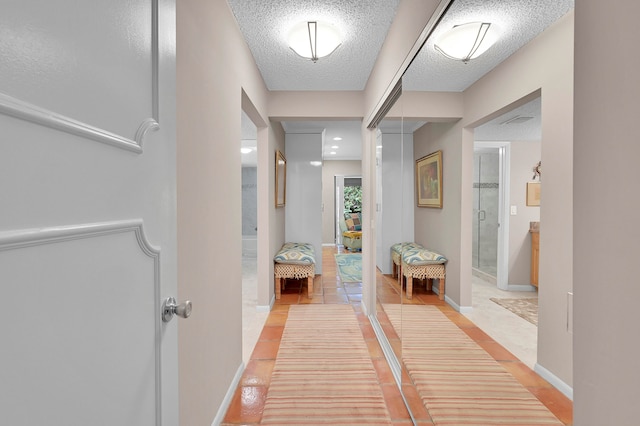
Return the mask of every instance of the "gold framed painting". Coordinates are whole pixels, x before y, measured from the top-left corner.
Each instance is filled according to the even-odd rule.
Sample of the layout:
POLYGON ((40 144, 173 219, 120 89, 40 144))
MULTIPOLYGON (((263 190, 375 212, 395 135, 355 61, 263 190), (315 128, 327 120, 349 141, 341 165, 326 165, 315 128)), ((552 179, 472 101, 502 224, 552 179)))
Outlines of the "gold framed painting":
POLYGON ((276 150, 275 165, 275 204, 276 208, 285 206, 286 198, 286 159, 284 155, 280 150, 276 150))
POLYGON ((529 206, 540 206, 541 192, 541 186, 540 182, 527 182, 526 205, 529 206))
POLYGON ((440 150, 416 160, 416 175, 417 207, 442 208, 443 204, 442 189, 443 185, 442 176, 442 151, 440 150))

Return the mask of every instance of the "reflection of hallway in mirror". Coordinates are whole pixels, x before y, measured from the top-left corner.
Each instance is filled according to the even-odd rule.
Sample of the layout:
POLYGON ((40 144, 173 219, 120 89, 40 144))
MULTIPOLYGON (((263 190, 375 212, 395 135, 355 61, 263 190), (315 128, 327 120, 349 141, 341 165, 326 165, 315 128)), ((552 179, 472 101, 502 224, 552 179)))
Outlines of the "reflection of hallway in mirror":
MULTIPOLYGON (((362 283, 342 283, 337 270, 334 254, 345 251, 342 247, 324 246, 322 254, 323 274, 315 276, 313 297, 309 299, 303 280, 288 280, 281 299, 276 302, 266 321, 222 423, 226 425, 243 424, 260 424, 263 410, 282 335, 286 322, 290 306, 296 304, 348 304, 352 307, 367 345, 393 424, 411 424, 411 418, 405 406, 392 373, 369 320, 362 310, 362 283)), ((488 353, 556 415, 566 425, 572 424, 573 410, 571 401, 542 379, 525 364, 512 355, 511 350, 493 339, 491 329, 479 326, 444 302, 439 300, 437 294, 427 290, 424 284, 416 279, 412 300, 403 297, 404 304, 422 304, 436 306, 455 324, 488 353)), ((392 335, 393 328, 382 308, 383 304, 398 303, 400 287, 398 280, 377 271, 376 279, 380 325, 392 336, 390 342, 395 351, 401 346, 397 335, 392 335)), ((402 388, 417 424, 433 424, 432 419, 422 403, 417 390, 404 371, 402 388)))

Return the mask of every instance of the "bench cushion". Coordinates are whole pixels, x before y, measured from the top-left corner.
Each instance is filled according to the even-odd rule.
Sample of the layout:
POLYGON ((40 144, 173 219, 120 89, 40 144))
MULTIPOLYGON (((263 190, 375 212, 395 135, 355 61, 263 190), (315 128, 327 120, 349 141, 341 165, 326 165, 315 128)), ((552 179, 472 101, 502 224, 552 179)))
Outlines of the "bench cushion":
POLYGON ((289 242, 284 244, 273 260, 277 263, 291 264, 308 265, 315 264, 315 255, 313 247, 311 244, 303 243, 293 243, 289 242))
POLYGON ((442 255, 438 253, 424 248, 421 247, 417 248, 411 248, 405 249, 402 255, 402 259, 403 263, 414 266, 436 264, 443 264, 447 262, 447 259, 442 255))
POLYGON ((397 243, 391 246, 392 251, 397 253, 398 254, 402 254, 402 252, 411 249, 416 249, 423 248, 422 246, 414 242, 404 242, 402 243, 397 243))

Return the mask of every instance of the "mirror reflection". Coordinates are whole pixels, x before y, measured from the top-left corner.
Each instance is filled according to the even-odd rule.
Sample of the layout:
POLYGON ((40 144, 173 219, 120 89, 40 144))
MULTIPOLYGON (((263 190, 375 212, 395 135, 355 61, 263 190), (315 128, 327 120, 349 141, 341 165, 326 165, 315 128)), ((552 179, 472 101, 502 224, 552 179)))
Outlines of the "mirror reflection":
MULTIPOLYGON (((435 412, 431 392, 448 392, 434 384, 444 376, 451 376, 452 400, 464 392, 464 385, 456 380, 455 365, 459 357, 461 371, 474 362, 465 358, 464 345, 457 346, 457 338, 472 346, 494 366, 506 360, 534 369, 537 361, 537 338, 544 331, 537 328, 538 296, 537 258, 541 205, 531 201, 525 190, 532 183, 540 186, 540 177, 535 170, 542 157, 542 100, 545 84, 553 84, 537 76, 532 76, 533 84, 522 83, 522 72, 515 72, 514 64, 535 65, 535 51, 527 44, 549 25, 567 26, 565 15, 573 8, 573 2, 541 2, 536 6, 548 13, 544 22, 530 22, 514 2, 504 3, 504 14, 512 16, 509 25, 476 2, 455 0, 403 76, 401 97, 380 125, 377 158, 377 215, 378 319, 396 356, 404 390, 410 388, 420 396, 430 413, 435 412), (435 48, 436 41, 446 30, 471 18, 492 20, 505 35, 513 31, 513 22, 520 22, 523 35, 520 44, 497 39, 496 48, 477 58, 462 56, 456 61, 435 48), (393 144, 394 126, 401 128, 399 141, 393 144), (520 49, 519 55, 511 60, 510 55, 520 49), (505 85, 514 90, 506 94, 505 85), (486 350, 499 347, 501 352, 486 350)), ((467 370, 466 378, 486 391, 484 382, 467 370)), ((538 404, 539 416, 553 419, 553 414, 538 404)), ((562 35, 553 33, 544 42, 552 45, 562 35)), ((409 406, 413 413, 424 412, 424 407, 409 406)))

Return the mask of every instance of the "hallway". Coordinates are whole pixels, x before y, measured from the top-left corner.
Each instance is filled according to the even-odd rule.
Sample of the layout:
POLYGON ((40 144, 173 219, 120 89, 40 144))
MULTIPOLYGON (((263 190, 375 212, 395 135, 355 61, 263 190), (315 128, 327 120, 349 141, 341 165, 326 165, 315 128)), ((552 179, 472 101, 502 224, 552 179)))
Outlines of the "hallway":
MULTIPOLYGON (((357 319, 376 371, 393 424, 411 424, 411 419, 368 319, 361 311, 362 283, 341 283, 335 264, 334 254, 337 250, 333 247, 323 247, 323 275, 315 278, 314 297, 310 299, 306 294, 306 287, 297 281, 288 281, 287 286, 267 318, 225 417, 223 425, 255 425, 260 424, 271 377, 284 328, 291 305, 316 303, 333 304, 350 304, 357 319)), ((534 395, 557 417, 566 425, 572 424, 572 402, 532 371, 528 366, 494 340, 466 317, 438 299, 436 295, 418 286, 412 304, 434 305, 497 361, 534 395)), ((418 424, 434 424, 423 404, 414 385, 407 379, 403 385, 403 391, 418 424)), ((393 292, 397 287, 397 280, 378 274, 377 279, 379 291, 386 286, 387 292, 393 292)))

